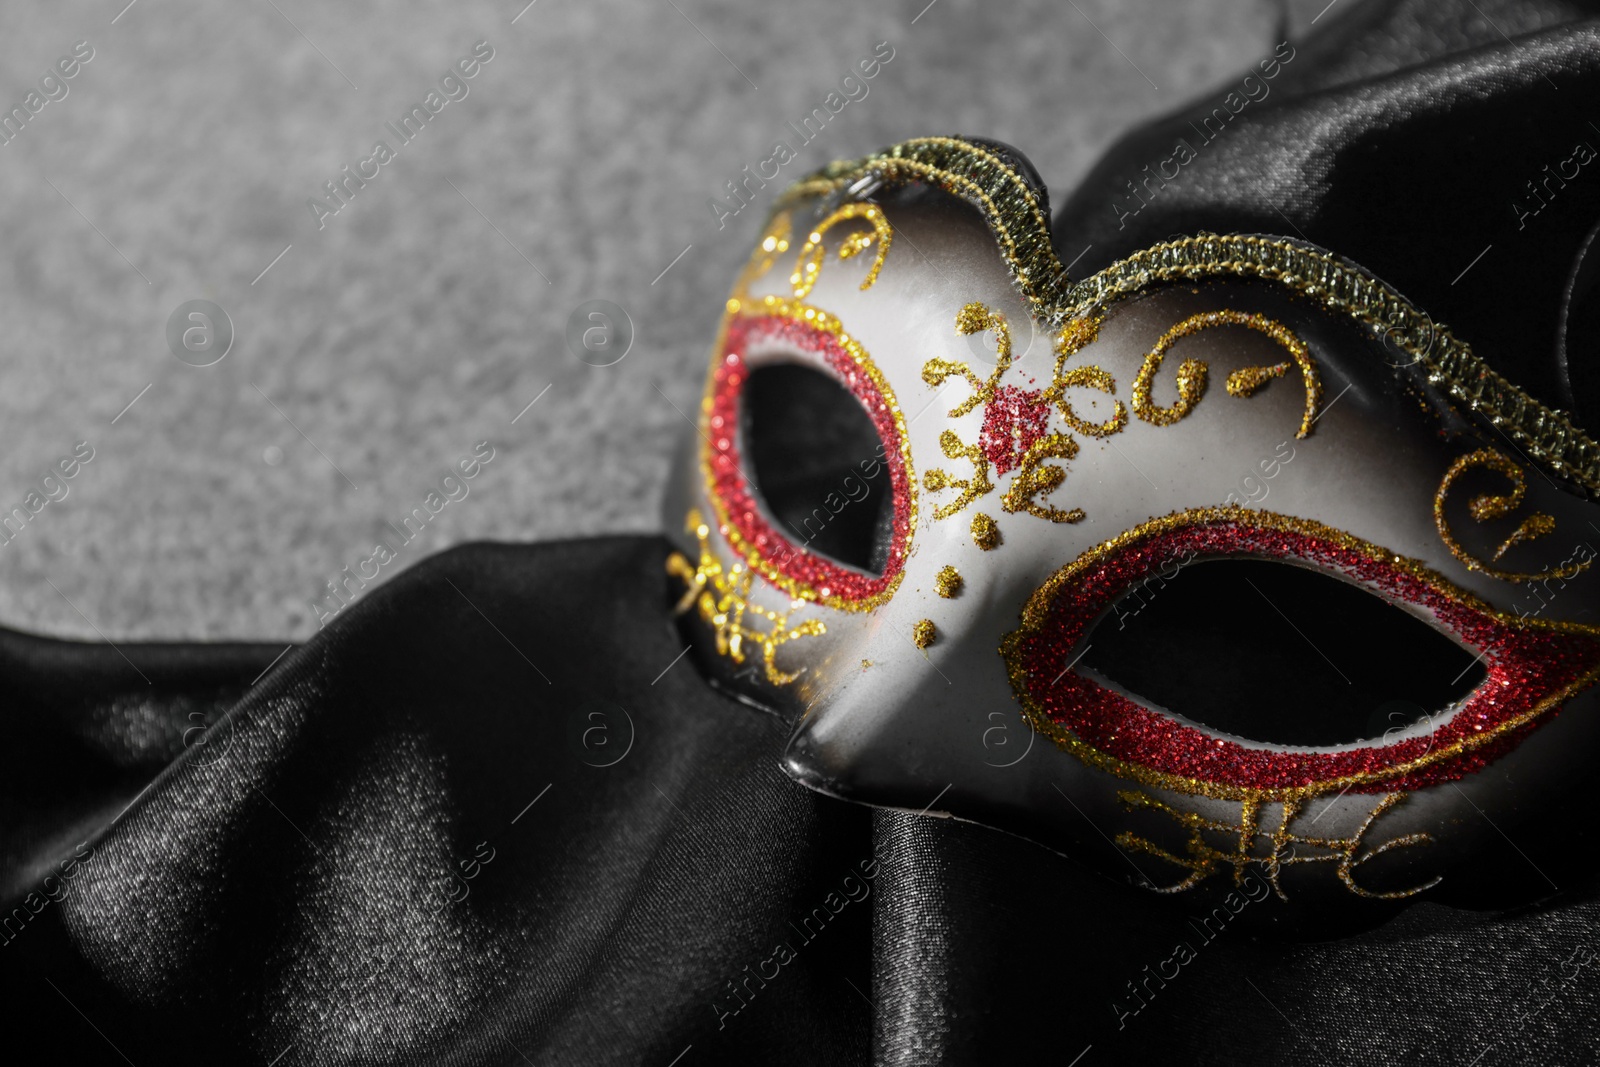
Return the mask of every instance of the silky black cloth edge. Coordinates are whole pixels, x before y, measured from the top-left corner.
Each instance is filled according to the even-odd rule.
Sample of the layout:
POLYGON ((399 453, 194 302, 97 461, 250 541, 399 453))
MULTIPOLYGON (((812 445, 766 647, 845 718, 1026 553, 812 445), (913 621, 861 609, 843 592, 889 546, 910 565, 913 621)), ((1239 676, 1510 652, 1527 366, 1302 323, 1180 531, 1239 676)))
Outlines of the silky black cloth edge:
POLYGON ((1573 410, 1591 434, 1600 433, 1600 342, 1593 286, 1582 286, 1575 306, 1563 302, 1582 266, 1586 239, 1600 221, 1600 161, 1572 163, 1577 143, 1600 152, 1600 10, 1595 3, 1369 0, 1341 13, 1335 8, 1319 33, 1295 39, 1199 98, 1121 138, 1062 203, 1052 225, 1064 259, 1084 250, 1075 272, 1080 277, 1171 236, 1202 232, 1278 234, 1312 241, 1358 263, 1397 288, 1519 386, 1549 406, 1573 410))
MULTIPOLYGON (((85 835, 88 853, 59 884, 66 889, 4 943, 6 1003, 52 1039, 78 1045, 87 1063, 114 1057, 110 1043, 135 1062, 265 1061, 292 1046, 283 1062, 501 1062, 525 1054, 538 1062, 667 1062, 691 1042, 716 1043, 716 1057, 782 1063, 838 1061, 866 1045, 868 1007, 842 978, 867 988, 867 907, 850 902, 806 943, 786 926, 826 900, 870 851, 869 812, 827 802, 786 780, 775 762, 781 734, 774 721, 713 694, 684 662, 660 675, 682 648, 666 617, 665 546, 651 538, 526 547, 474 546, 437 555, 377 590, 246 692, 201 744, 190 745, 120 820, 100 833, 69 804, 62 823, 85 835), (573 743, 584 708, 612 700, 632 717, 631 752, 608 768, 612 753, 573 743), (728 991, 787 937, 797 954, 762 994, 742 1001, 728 991)), ((9 724, 24 734, 12 757, 48 747, 50 732, 81 735, 79 725, 21 714, 9 724)), ((105 666, 101 648, 35 642, 31 652, 71 679, 75 659, 105 666)), ((107 745, 60 764, 62 797, 76 777, 102 778, 119 755, 107 745)), ((211 687, 145 705, 181 736, 192 701, 210 699, 211 687)), ((239 687, 278 649, 230 651, 239 687)), ((69 856, 68 836, 35 829, 33 844, 69 856)), ((153 648, 121 646, 149 674, 153 648)), ((122 725, 127 748, 140 727, 122 725)))
MULTIPOLYGON (((776 765, 784 734, 773 719, 713 693, 683 661, 656 678, 683 648, 666 615, 665 543, 650 537, 525 546, 474 545, 441 554, 398 576, 249 685, 280 647, 220 648, 186 693, 159 661, 196 650, 121 647, 167 694, 50 768, 58 781, 29 797, 36 819, 20 844, 8 823, 6 853, 52 871, 83 842, 65 888, 0 945, 0 984, 16 1033, 58 1049, 68 1062, 270 1062, 342 1064, 645 1063, 760 1063, 971 1063, 1062 1058, 1093 1045, 1096 1062, 1299 1062, 1314 1054, 1361 1063, 1513 1062, 1582 1063, 1600 1054, 1600 983, 1561 962, 1590 940, 1600 909, 1591 901, 1501 918, 1421 905, 1376 932, 1322 945, 1267 945, 1207 930, 1032 844, 966 824, 857 807, 813 795, 785 779, 776 765), (123 793, 106 792, 90 817, 75 785, 113 777, 152 732, 176 738, 178 757, 111 826, 123 793), (624 707, 633 721, 632 749, 619 762, 573 739, 594 706, 624 707), (244 693, 202 739, 181 740, 194 705, 242 687, 244 693), (1196 954, 1175 978, 1150 987, 1180 940, 1196 954)), ((6 637, 10 669, 31 663, 37 700, 48 706, 50 686, 96 689, 113 702, 142 685, 126 662, 119 680, 102 647, 6 637)), ((103 716, 50 716, 20 706, 7 712, 9 767, 103 716)))

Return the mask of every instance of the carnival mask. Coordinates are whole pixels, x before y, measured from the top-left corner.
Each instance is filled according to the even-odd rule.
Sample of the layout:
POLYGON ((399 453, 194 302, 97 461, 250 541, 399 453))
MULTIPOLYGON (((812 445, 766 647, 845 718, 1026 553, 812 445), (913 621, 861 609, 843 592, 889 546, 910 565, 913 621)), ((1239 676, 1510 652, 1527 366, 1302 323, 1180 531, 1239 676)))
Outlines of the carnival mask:
POLYGON ((1235 901, 1245 885, 1271 887, 1252 919, 1312 933, 1377 920, 1414 898, 1492 907, 1538 899, 1586 874, 1583 776, 1599 748, 1600 590, 1591 544, 1600 544, 1600 449, 1563 415, 1530 399, 1387 285, 1329 251, 1277 236, 1197 234, 1150 248, 1074 282, 1051 244, 1045 192, 1016 152, 988 142, 932 137, 821 171, 785 193, 726 304, 692 449, 667 496, 674 594, 701 666, 721 686, 794 721, 783 765, 799 782, 847 800, 955 816, 1019 834, 1157 893, 1235 901))

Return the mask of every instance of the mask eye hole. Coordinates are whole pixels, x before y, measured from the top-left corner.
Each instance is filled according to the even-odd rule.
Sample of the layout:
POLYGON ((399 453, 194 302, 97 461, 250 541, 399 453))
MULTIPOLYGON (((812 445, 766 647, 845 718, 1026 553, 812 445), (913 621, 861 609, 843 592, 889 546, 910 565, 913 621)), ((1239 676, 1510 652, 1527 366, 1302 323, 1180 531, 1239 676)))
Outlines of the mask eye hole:
POLYGON ((891 599, 903 578, 917 515, 905 421, 889 384, 865 348, 834 316, 813 307, 770 296, 745 304, 730 302, 703 407, 703 471, 720 533, 747 565, 790 596, 847 611, 871 611, 891 599), (815 492, 836 477, 836 487, 815 492))
POLYGON ((894 509, 887 476, 866 477, 884 451, 879 433, 862 404, 835 378, 808 365, 775 362, 751 369, 740 397, 740 427, 744 456, 754 495, 776 527, 796 545, 876 577, 883 575, 889 557, 894 509))
MULTIPOLYGON (((1453 781, 1496 760, 1557 712, 1568 697, 1591 687, 1600 676, 1600 628, 1505 615, 1418 562, 1314 520, 1240 507, 1212 507, 1172 513, 1132 528, 1061 567, 1032 593, 1021 612, 1021 627, 1002 638, 1000 653, 1029 724, 1094 766, 1156 786, 1228 799, 1303 797, 1333 791, 1397 792, 1453 781), (1319 745, 1275 744, 1198 725, 1175 697, 1170 712, 1138 698, 1082 664, 1118 602, 1154 576, 1170 582, 1192 564, 1194 579, 1227 561, 1277 561, 1353 584, 1397 611, 1427 619, 1480 659, 1486 675, 1453 710, 1446 697, 1427 695, 1432 721, 1372 737, 1368 720, 1333 714, 1329 736, 1363 736, 1362 741, 1319 745)), ((1413 634, 1400 639, 1369 631, 1370 618, 1342 619, 1324 608, 1319 612, 1361 643, 1358 659, 1384 653, 1374 647, 1403 640, 1407 658, 1388 674, 1421 673, 1411 649, 1413 634)), ((1184 612, 1185 631, 1176 640, 1198 640, 1202 631, 1222 632, 1212 615, 1223 601, 1242 595, 1236 587, 1184 612)), ((1292 689, 1279 717, 1294 716, 1311 687, 1298 675, 1284 680, 1292 689)), ((1128 677, 1139 661, 1100 656, 1101 668, 1128 677)), ((1262 603, 1261 619, 1294 617, 1297 605, 1262 603)), ((1252 732, 1275 736, 1277 717, 1263 716, 1252 732)), ((1443 685, 1464 687, 1472 676, 1458 678, 1444 662, 1443 685)), ((1272 711, 1271 702, 1256 702, 1256 715, 1272 711)), ((1160 684, 1141 675, 1140 690, 1160 684)), ((1162 654, 1146 646, 1145 659, 1162 654)), ((1294 592, 1273 586, 1287 600, 1294 592)))
POLYGON ((1485 679, 1486 669, 1467 649, 1411 614, 1358 587, 1324 573, 1268 560, 1225 559, 1202 561, 1154 575, 1120 597, 1092 629, 1081 665, 1121 690, 1200 725, 1254 742, 1294 746, 1333 746, 1382 739, 1459 704, 1485 679))

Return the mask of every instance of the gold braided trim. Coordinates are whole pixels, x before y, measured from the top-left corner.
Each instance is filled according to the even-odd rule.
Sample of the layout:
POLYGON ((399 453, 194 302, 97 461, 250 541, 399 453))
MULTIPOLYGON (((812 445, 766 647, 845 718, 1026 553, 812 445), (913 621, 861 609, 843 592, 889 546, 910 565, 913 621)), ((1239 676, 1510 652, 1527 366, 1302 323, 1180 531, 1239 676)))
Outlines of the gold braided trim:
POLYGON ((1281 237, 1206 234, 1158 244, 1138 252, 1081 281, 1072 283, 1055 253, 1043 207, 1026 180, 989 149, 955 138, 925 138, 905 142, 860 160, 836 162, 791 186, 779 199, 776 211, 804 198, 841 193, 859 199, 869 194, 850 192, 865 177, 894 187, 924 181, 968 202, 978 209, 997 238, 1011 275, 1039 321, 1054 331, 1158 283, 1226 277, 1254 277, 1272 281, 1380 332, 1425 372, 1429 383, 1512 438, 1531 459, 1600 496, 1600 447, 1561 411, 1547 408, 1492 369, 1465 343, 1390 286, 1347 261, 1315 246, 1281 237))
POLYGON ((777 200, 775 211, 809 197, 824 197, 846 190, 868 175, 889 186, 901 186, 920 181, 935 186, 977 207, 999 241, 1010 271, 1037 316, 1053 323, 1050 311, 1068 281, 1067 271, 1056 256, 1045 211, 1031 185, 991 150, 957 138, 935 137, 907 141, 858 161, 838 161, 789 187, 777 200))

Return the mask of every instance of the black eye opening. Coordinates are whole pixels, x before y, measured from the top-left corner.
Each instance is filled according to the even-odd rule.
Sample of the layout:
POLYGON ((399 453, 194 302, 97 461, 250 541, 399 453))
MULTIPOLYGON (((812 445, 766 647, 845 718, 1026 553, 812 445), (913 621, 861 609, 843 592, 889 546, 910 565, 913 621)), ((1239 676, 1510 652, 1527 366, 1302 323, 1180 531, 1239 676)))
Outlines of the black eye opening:
POLYGON ((796 545, 876 577, 885 573, 892 538, 893 498, 889 471, 879 433, 859 400, 830 374, 808 365, 779 362, 752 367, 740 395, 741 450, 752 493, 777 528, 796 545))
POLYGON ((1331 575, 1275 561, 1228 558, 1191 563, 1169 578, 1155 576, 1126 593, 1094 626, 1080 664, 1132 695, 1204 726, 1256 742, 1297 746, 1328 746, 1382 739, 1455 705, 1480 684, 1487 671, 1469 650, 1397 606, 1331 575))

